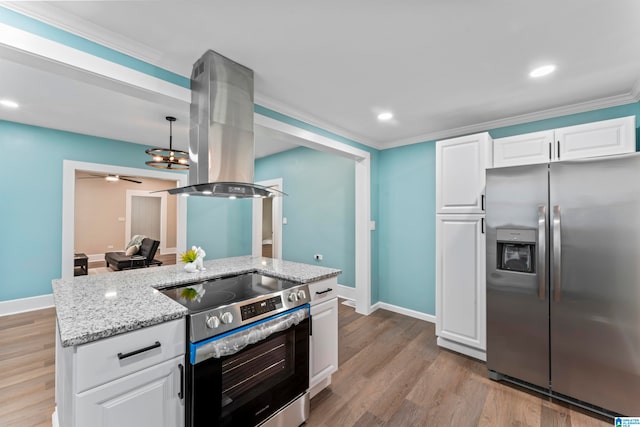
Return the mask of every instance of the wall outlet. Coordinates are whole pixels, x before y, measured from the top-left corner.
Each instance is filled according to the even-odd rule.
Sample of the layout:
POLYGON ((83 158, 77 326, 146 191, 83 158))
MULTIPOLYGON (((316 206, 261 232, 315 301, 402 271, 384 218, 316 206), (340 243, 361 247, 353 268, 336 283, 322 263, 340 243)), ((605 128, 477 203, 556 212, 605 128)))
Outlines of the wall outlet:
POLYGON ((321 254, 315 254, 314 257, 314 259, 318 261, 322 261, 323 259, 323 255, 321 254))
POLYGON ((107 249, 112 249, 115 247, 112 245, 107 245, 107 249))
POLYGON ((286 217, 283 217, 282 223, 285 225, 289 222, 288 221, 286 217))
POLYGON ((118 217, 118 221, 121 222, 125 222, 126 220, 126 218, 124 217, 118 217))

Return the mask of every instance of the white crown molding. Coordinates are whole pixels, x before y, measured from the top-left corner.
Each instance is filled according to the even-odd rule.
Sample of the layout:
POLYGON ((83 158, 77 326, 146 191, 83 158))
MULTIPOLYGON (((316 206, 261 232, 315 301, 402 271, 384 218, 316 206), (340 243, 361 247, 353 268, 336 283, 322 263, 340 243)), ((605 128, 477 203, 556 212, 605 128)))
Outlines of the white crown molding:
POLYGON ((631 95, 635 101, 640 101, 640 76, 636 81, 631 91, 631 95))
POLYGON ((372 148, 379 150, 386 148, 385 144, 369 141, 365 137, 353 133, 312 116, 296 110, 282 103, 257 92, 254 95, 254 102, 259 105, 277 112, 291 117, 311 125, 336 134, 372 148))
POLYGON ((149 46, 88 21, 55 6, 55 2, 30 2, 1 2, 1 6, 50 25, 119 52, 156 66, 160 67, 181 75, 171 64, 166 64, 161 61, 163 56, 161 52, 149 46))
POLYGON ((505 118, 439 131, 432 132, 404 139, 393 141, 384 145, 384 149, 388 149, 427 141, 431 141, 468 134, 509 126, 532 122, 547 119, 622 105, 638 101, 640 98, 640 79, 634 87, 632 91, 628 93, 549 109, 505 118))

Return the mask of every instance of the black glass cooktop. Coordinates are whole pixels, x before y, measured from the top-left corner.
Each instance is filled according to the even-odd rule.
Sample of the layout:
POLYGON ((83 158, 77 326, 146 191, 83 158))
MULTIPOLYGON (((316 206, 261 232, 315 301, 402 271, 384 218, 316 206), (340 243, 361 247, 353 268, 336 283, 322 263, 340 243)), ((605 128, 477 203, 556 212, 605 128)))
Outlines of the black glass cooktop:
POLYGON ((253 273, 248 273, 240 275, 191 283, 172 288, 160 290, 164 294, 186 307, 192 313, 228 305, 291 288, 300 285, 297 283, 253 273))

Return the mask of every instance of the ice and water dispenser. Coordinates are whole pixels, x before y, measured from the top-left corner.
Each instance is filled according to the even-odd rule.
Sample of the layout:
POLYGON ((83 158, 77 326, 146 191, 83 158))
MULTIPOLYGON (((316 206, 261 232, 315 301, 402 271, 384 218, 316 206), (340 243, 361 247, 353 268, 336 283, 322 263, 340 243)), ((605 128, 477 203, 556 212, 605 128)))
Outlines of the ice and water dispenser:
POLYGON ((532 229, 497 229, 497 258, 498 262, 497 269, 515 272, 528 273, 535 273, 535 261, 536 231, 532 229))

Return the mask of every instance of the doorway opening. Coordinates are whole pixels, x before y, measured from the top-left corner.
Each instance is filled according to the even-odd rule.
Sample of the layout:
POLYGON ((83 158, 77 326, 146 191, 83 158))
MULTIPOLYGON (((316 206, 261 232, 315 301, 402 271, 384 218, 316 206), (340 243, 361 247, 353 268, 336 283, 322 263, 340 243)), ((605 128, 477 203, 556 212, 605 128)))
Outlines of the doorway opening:
POLYGON ((176 254, 175 241, 176 224, 175 221, 175 201, 169 206, 168 198, 166 193, 160 193, 142 190, 127 190, 126 195, 126 212, 125 235, 125 242, 129 242, 136 235, 144 235, 152 239, 160 241, 159 251, 163 255, 176 254))
MULTIPOLYGON (((252 255, 280 259, 282 258, 282 226, 283 222, 282 209, 283 197, 274 197, 276 198, 257 199, 253 201, 252 242, 252 255)), ((269 187, 279 191, 283 191, 283 182, 282 178, 272 180, 257 182, 258 185, 269 187)))
MULTIPOLYGON (((98 241, 99 236, 106 233, 108 241, 104 241, 101 247, 85 249, 89 263, 94 259, 104 261, 104 253, 110 251, 118 251, 126 245, 124 228, 126 217, 124 202, 120 211, 111 215, 115 228, 117 223, 121 224, 119 230, 112 232, 106 228, 106 220, 96 221, 96 213, 85 215, 88 219, 87 226, 84 231, 76 230, 77 214, 76 210, 77 194, 76 175, 84 173, 126 176, 154 179, 164 181, 163 189, 176 186, 185 186, 187 182, 187 175, 177 173, 91 163, 63 160, 63 213, 62 236, 62 261, 61 270, 63 279, 73 278, 75 259, 74 255, 84 244, 79 243, 75 240, 87 238, 87 244, 98 241), (96 223, 103 224, 96 227, 96 223)), ((183 252, 186 247, 186 200, 179 196, 175 201, 174 213, 175 219, 168 218, 167 221, 173 221, 175 225, 173 242, 166 246, 167 253, 183 252)), ((106 203, 97 213, 102 214, 114 204, 106 203)), ((102 179, 88 179, 83 182, 95 182, 106 181, 102 179)), ((142 187, 145 184, 134 184, 142 187)), ((89 195, 95 193, 88 190, 89 195)), ((109 185, 117 185, 117 182, 109 185)), ((165 241, 171 240, 167 237, 165 241)))
MULTIPOLYGON (((375 224, 370 220, 371 204, 371 156, 369 152, 302 128, 297 125, 256 112, 254 124, 271 132, 276 132, 297 138, 299 145, 327 153, 331 153, 354 160, 355 168, 355 295, 351 295, 356 302, 356 312, 362 314, 368 314, 372 311, 371 294, 371 231, 375 228, 375 224)), ((256 245, 254 240, 253 253, 257 253, 255 249, 256 245)))

